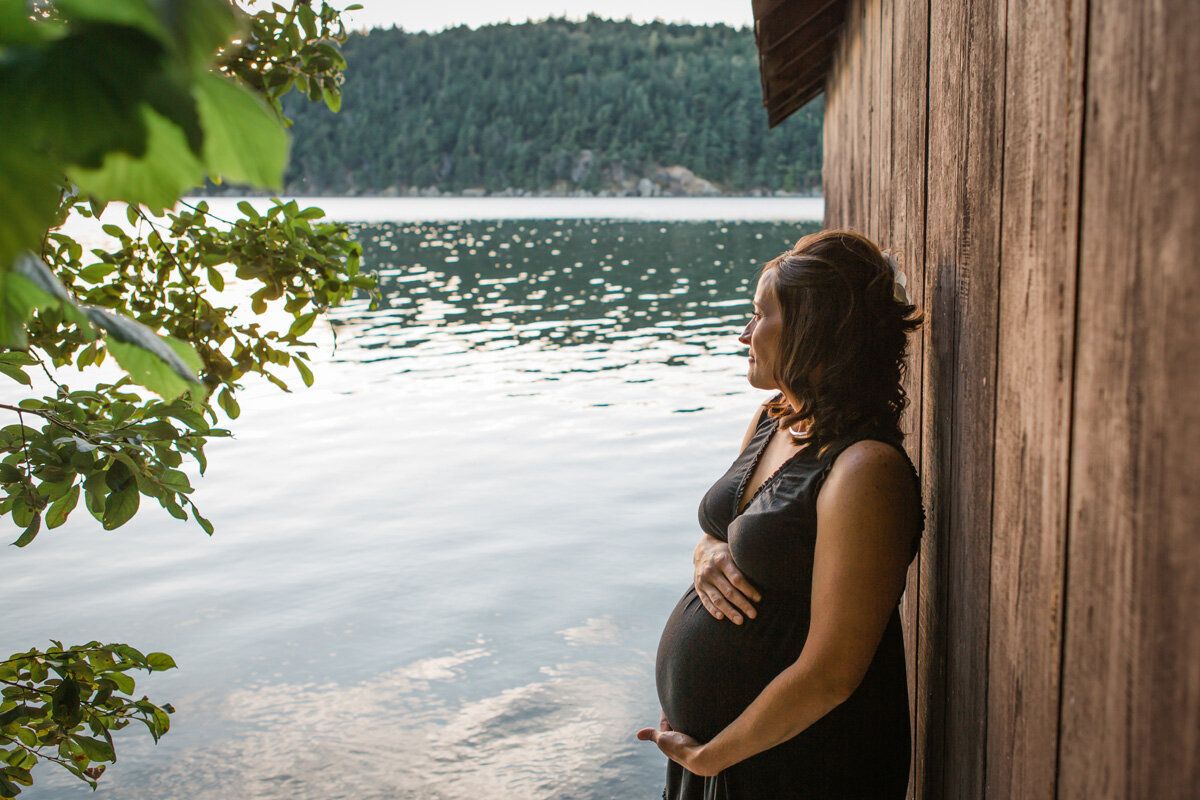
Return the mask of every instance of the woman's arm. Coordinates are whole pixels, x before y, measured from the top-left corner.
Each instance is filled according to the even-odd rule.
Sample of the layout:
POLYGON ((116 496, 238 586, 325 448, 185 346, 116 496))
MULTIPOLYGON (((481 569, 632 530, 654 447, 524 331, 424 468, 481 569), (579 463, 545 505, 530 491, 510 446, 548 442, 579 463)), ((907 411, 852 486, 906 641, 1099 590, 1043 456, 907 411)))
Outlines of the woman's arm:
POLYGON ((808 636, 799 658, 772 681, 736 720, 705 745, 679 732, 644 729, 638 738, 653 740, 671 758, 696 774, 711 775, 794 737, 847 699, 861 682, 877 648, 889 618, 903 591, 913 536, 917 535, 917 499, 906 460, 893 448, 880 442, 864 441, 850 446, 837 460, 819 496, 817 506, 818 527, 812 582, 812 613, 808 636))
MULTIPOLYGON (((731 557, 728 543, 704 533, 694 550, 693 556, 694 572, 694 585, 699 599, 707 611, 718 620, 726 618, 739 625, 743 623, 743 616, 753 618, 757 615, 753 604, 761 599, 759 592, 738 570, 731 557)), ((746 450, 757 428, 765 403, 757 408, 745 433, 739 452, 746 450)))

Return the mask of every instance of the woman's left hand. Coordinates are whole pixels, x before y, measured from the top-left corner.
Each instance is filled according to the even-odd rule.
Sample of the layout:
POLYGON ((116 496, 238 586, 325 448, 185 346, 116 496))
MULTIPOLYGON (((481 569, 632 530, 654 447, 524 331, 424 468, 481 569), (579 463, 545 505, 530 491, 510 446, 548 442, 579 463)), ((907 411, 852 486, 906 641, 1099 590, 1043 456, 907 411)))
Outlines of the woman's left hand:
POLYGON ((645 728, 637 732, 637 739, 645 741, 653 741, 665 755, 692 773, 702 776, 714 776, 721 770, 710 763, 710 759, 706 759, 704 745, 688 735, 672 730, 663 718, 659 728, 645 728))

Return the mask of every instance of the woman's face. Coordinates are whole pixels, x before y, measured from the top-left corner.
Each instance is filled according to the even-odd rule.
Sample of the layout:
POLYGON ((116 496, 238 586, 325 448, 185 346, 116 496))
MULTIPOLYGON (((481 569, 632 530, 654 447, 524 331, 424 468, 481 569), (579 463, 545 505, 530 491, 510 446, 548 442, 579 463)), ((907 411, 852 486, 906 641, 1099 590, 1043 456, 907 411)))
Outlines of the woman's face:
POLYGON ((749 346, 748 382, 755 388, 770 390, 779 388, 775 376, 778 354, 778 345, 782 324, 782 315, 774 289, 775 269, 768 269, 760 276, 753 301, 754 313, 739 338, 740 343, 749 346))

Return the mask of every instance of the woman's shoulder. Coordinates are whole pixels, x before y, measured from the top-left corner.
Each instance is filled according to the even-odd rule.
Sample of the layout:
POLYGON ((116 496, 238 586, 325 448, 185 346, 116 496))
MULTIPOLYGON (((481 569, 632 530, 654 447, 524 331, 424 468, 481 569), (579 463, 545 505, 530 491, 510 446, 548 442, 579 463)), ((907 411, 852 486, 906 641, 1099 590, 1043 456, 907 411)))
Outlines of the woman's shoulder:
POLYGON ((924 523, 920 483, 914 466, 899 441, 863 437, 855 440, 843 448, 833 459, 818 499, 818 505, 833 508, 846 504, 862 503, 864 493, 884 498, 894 507, 911 508, 921 529, 924 523))
POLYGON ((831 476, 835 473, 867 477, 885 474, 907 475, 911 468, 911 463, 907 455, 897 443, 878 438, 861 438, 853 441, 841 449, 833 460, 831 476))

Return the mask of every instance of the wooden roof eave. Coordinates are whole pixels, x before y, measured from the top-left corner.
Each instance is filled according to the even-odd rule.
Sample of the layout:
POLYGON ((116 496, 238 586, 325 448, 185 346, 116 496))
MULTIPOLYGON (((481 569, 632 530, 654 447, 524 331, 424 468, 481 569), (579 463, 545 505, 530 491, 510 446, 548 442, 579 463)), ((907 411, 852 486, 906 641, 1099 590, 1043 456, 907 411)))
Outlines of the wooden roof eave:
POLYGON ((759 54, 760 78, 769 127, 774 127, 824 90, 824 81, 832 65, 832 58, 845 13, 846 0, 752 0, 755 19, 755 36, 759 54))

